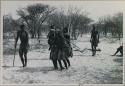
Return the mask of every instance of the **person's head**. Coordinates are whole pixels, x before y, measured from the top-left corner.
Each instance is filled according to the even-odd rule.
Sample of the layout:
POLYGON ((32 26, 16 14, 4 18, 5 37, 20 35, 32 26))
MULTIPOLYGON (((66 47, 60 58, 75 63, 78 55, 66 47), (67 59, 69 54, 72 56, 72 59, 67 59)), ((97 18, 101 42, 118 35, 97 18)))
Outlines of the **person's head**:
POLYGON ((25 27, 26 26, 22 24, 21 26, 20 24, 20 29, 23 31, 25 27))
POLYGON ((51 25, 50 28, 50 33, 54 33, 55 32, 54 25, 51 25))
POLYGON ((96 29, 94 23, 93 26, 92 25, 94 32, 96 29))
POLYGON ((56 29, 56 34, 57 32, 58 37, 62 36, 62 31, 58 29, 57 31, 56 29))
POLYGON ((54 29, 54 25, 52 25, 51 24, 50 29, 54 29))
POLYGON ((64 28, 63 29, 63 33, 68 33, 68 28, 66 27, 64 28))

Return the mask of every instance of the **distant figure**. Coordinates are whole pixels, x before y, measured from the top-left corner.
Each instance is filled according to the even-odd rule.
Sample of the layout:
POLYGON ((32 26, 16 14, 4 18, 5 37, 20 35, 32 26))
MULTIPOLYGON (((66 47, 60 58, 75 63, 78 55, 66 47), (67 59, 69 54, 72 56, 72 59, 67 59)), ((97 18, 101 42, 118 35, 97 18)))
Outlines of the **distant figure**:
POLYGON ((122 57, 123 55, 123 45, 121 45, 121 46, 116 49, 118 50, 114 53, 115 54, 111 56, 115 56, 119 51, 122 57))
POLYGON ((21 44, 20 42, 19 54, 21 61, 23 65, 23 67, 26 67, 27 65, 27 53, 29 46, 29 40, 28 33, 24 30, 25 26, 23 24, 22 26, 21 24, 20 29, 17 33, 17 36, 15 40, 15 49, 19 38, 20 38, 21 44))
POLYGON ((97 30, 96 32, 96 29, 94 25, 93 24, 93 28, 91 32, 91 39, 90 39, 92 51, 92 55, 93 57, 96 53, 96 47, 98 46, 99 40, 99 34, 97 30))
POLYGON ((72 48, 70 42, 70 35, 68 33, 68 28, 66 26, 63 30, 63 34, 66 42, 67 48, 65 48, 65 51, 67 55, 66 60, 68 64, 68 66, 71 66, 69 58, 70 57, 74 56, 73 55, 72 48))

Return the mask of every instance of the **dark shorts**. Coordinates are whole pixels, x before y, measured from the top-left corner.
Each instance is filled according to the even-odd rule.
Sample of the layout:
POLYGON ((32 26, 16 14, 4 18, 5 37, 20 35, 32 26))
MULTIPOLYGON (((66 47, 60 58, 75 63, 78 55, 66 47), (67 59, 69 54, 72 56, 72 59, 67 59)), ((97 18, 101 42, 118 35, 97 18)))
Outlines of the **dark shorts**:
POLYGON ((98 46, 98 40, 92 40, 91 44, 93 45, 91 46, 98 46))
POLYGON ((25 45, 20 45, 19 52, 21 54, 27 54, 28 50, 27 46, 25 45))

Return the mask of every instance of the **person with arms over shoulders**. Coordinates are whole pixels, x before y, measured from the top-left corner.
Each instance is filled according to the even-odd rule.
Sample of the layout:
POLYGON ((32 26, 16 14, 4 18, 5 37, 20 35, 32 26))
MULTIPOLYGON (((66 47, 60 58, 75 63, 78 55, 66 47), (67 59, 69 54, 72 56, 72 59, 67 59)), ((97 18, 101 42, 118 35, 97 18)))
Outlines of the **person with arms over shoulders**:
POLYGON ((61 70, 66 69, 64 68, 68 69, 66 58, 67 58, 67 53, 66 55, 65 49, 67 46, 65 41, 67 40, 64 39, 63 32, 61 30, 57 30, 56 33, 56 39, 55 43, 56 47, 56 50, 57 54, 56 52, 58 63, 59 61, 59 65, 61 70), (63 61, 65 66, 65 68, 63 66, 61 61, 63 61))
POLYGON ((72 47, 71 44, 70 39, 70 35, 68 33, 68 28, 66 26, 63 30, 63 34, 66 42, 67 47, 65 47, 65 51, 67 55, 65 56, 67 56, 66 59, 66 60, 68 64, 68 66, 71 66, 70 62, 69 57, 73 57, 72 47))
POLYGON ((56 56, 57 52, 55 51, 57 51, 55 43, 56 38, 55 40, 55 30, 54 25, 51 25, 50 27, 50 31, 47 36, 48 40, 49 47, 50 53, 50 61, 51 59, 54 66, 54 69, 58 69, 57 60, 57 54, 56 56))

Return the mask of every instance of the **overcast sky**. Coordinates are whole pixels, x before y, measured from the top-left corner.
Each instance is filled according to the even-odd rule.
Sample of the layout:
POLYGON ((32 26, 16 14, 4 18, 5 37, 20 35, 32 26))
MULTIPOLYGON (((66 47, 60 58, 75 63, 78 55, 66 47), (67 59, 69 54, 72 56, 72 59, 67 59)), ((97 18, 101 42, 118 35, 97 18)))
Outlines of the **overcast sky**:
POLYGON ((16 12, 17 9, 25 7, 28 5, 38 3, 49 4, 47 5, 53 6, 58 8, 61 7, 65 9, 67 9, 69 7, 76 7, 82 9, 82 10, 87 12, 89 13, 89 17, 90 17, 96 21, 99 17, 107 15, 112 15, 118 12, 122 12, 125 11, 124 4, 125 6, 125 2, 123 1, 2 1, 2 16, 6 14, 11 14, 14 19, 17 19, 19 17, 16 12))

